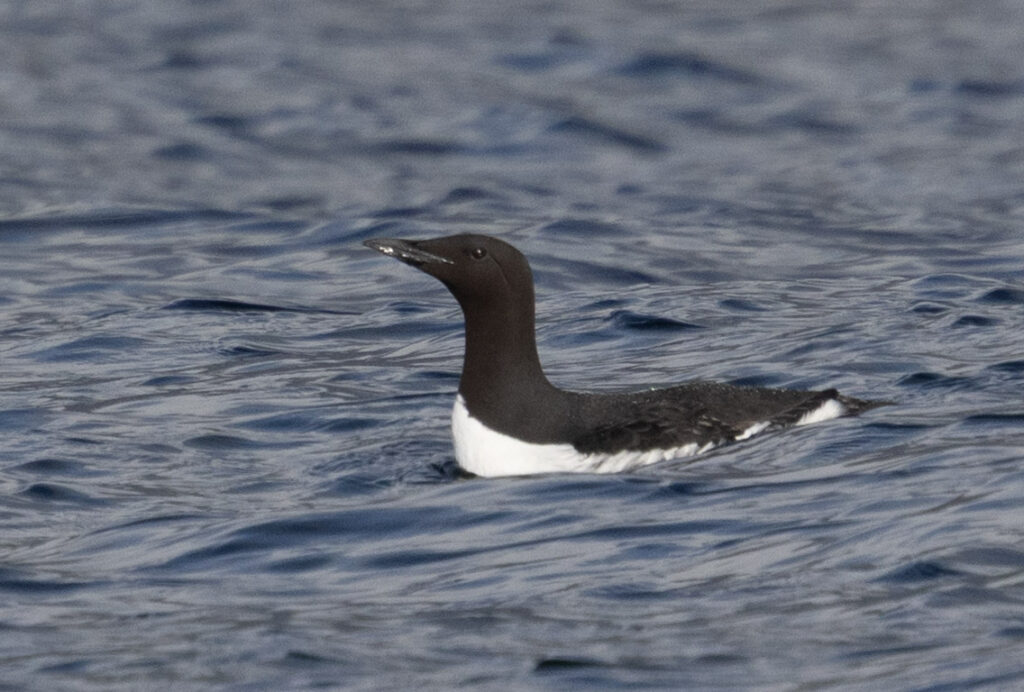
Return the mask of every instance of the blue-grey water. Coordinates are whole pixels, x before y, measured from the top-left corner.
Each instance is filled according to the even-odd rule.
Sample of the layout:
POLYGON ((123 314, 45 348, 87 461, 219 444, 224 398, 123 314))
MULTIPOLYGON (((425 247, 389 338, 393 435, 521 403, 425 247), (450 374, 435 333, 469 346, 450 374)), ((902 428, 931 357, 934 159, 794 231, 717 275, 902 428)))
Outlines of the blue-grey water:
POLYGON ((97 1, 15 0, 0 6, 0 690, 536 689, 1009 690, 1024 684, 1024 5, 1012 2, 475 2, 97 1), (374 235, 425 237, 467 230, 503 236, 529 255, 537 277, 539 346, 552 380, 574 389, 644 386, 701 377, 764 385, 825 388, 896 403, 865 415, 771 435, 626 475, 474 480, 456 472, 447 423, 461 361, 461 314, 440 283, 360 246, 374 235))

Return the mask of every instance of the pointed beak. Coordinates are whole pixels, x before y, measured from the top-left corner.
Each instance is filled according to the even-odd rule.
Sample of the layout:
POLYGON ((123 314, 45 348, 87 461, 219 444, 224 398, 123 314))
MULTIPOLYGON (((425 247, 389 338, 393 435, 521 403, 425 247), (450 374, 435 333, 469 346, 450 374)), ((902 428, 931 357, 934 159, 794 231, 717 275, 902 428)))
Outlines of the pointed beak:
POLYGON ((449 259, 423 250, 416 246, 415 242, 401 239, 380 238, 363 241, 364 246, 418 268, 428 264, 454 264, 449 259))

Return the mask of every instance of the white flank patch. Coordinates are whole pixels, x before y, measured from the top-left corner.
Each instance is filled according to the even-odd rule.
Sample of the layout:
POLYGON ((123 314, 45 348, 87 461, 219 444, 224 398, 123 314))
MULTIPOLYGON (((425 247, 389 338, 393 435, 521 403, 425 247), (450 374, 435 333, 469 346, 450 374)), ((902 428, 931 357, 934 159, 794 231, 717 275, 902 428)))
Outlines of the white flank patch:
POLYGON ((794 424, 798 426, 815 423, 833 419, 840 417, 846 412, 846 407, 836 399, 829 399, 816 409, 805 414, 794 424))
POLYGON ((581 454, 569 443, 542 444, 525 442, 491 429, 469 414, 463 398, 459 394, 453 407, 452 429, 456 460, 463 469, 482 477, 512 476, 559 472, 615 473, 670 459, 701 453, 715 445, 709 443, 700 448, 696 442, 670 449, 643 451, 625 451, 612 454, 581 454))
POLYGON ((745 440, 765 430, 770 425, 770 421, 761 421, 750 426, 734 438, 735 441, 740 441, 745 440))

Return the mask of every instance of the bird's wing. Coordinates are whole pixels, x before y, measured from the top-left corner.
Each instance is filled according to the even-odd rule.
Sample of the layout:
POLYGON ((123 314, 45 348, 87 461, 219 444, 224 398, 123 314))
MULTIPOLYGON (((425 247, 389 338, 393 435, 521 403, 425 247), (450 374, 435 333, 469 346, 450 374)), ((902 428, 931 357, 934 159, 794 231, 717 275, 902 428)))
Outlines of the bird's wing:
POLYGON ((710 442, 721 443, 736 439, 752 426, 762 424, 775 428, 796 424, 803 416, 830 400, 840 398, 836 390, 804 391, 763 388, 748 388, 708 382, 696 382, 664 390, 656 390, 619 397, 607 422, 599 422, 575 437, 572 445, 582 453, 611 453, 628 450, 668 449, 694 443, 702 446, 710 442))
POLYGON ((600 424, 577 436, 572 445, 581 453, 613 453, 626 450, 644 451, 651 449, 668 449, 694 443, 702 446, 709 442, 721 442, 735 438, 742 431, 712 416, 703 410, 696 410, 691 406, 680 406, 663 402, 658 404, 630 407, 629 414, 614 422, 600 424))

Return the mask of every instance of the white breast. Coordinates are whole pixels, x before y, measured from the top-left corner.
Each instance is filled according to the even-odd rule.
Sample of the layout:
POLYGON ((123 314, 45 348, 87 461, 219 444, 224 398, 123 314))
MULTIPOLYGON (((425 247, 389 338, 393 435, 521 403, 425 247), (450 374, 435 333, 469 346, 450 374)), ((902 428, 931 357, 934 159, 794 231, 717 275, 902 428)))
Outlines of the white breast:
POLYGON ((459 394, 453 407, 452 428, 456 459, 463 469, 483 477, 509 476, 559 472, 615 473, 669 459, 696 454, 711 448, 712 443, 699 447, 696 442, 669 449, 642 452, 626 451, 610 454, 580 454, 570 443, 537 444, 523 441, 493 430, 468 414, 463 397, 459 394))

